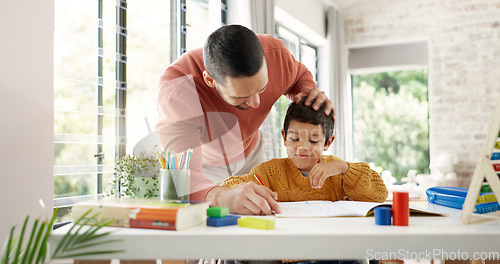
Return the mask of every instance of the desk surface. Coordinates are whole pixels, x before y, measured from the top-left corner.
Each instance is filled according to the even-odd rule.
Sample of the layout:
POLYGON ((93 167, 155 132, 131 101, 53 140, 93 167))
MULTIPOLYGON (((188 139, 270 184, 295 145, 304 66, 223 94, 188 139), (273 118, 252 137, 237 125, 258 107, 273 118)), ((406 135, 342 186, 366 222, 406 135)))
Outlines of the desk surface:
MULTIPOLYGON (((498 221, 491 221, 480 224, 464 225, 459 220, 460 211, 427 203, 417 205, 431 211, 447 213, 445 217, 410 217, 409 226, 375 226, 373 217, 302 218, 276 218, 272 216, 263 216, 276 220, 276 230, 265 230, 242 228, 231 226, 217 228, 202 225, 180 231, 172 231, 108 227, 107 230, 114 230, 112 237, 123 240, 108 249, 126 249, 123 253, 113 254, 108 258, 131 259, 267 259, 351 259, 355 258, 382 259, 467 259, 484 257, 484 254, 491 254, 486 258, 500 258, 500 226, 498 221)), ((70 227, 67 226, 54 231, 50 242, 58 242, 70 227)), ((101 255, 93 258, 103 258, 101 255)))

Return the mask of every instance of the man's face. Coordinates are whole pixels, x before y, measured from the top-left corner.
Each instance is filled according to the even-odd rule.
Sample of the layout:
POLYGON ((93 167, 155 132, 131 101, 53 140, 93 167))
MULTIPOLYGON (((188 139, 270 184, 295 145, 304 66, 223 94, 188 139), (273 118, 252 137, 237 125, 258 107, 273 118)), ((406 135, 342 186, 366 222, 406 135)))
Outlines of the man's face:
POLYGON ((241 110, 248 110, 250 107, 255 108, 259 107, 260 103, 260 93, 264 92, 267 86, 268 80, 267 65, 265 59, 264 59, 262 66, 256 74, 250 77, 245 77, 239 78, 227 76, 224 80, 224 84, 215 81, 215 87, 223 100, 227 103, 241 110))

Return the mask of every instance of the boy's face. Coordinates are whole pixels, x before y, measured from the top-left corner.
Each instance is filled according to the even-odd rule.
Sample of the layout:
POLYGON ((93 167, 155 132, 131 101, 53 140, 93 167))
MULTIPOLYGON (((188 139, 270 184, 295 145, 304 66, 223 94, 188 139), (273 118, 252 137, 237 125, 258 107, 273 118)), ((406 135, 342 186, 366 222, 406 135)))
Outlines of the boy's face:
POLYGON ((305 172, 309 172, 318 161, 323 151, 327 150, 334 138, 333 135, 325 146, 325 137, 322 126, 299 122, 295 120, 291 120, 289 124, 287 135, 285 136, 284 130, 281 131, 284 138, 284 144, 286 148, 287 154, 296 167, 305 172))

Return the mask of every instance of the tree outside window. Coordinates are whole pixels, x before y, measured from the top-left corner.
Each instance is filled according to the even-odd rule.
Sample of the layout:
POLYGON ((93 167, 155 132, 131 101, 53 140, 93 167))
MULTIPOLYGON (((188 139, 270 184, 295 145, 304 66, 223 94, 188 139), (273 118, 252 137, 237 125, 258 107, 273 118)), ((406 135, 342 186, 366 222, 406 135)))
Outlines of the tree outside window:
POLYGON ((427 74, 426 70, 408 70, 402 71, 387 72, 352 76, 354 144, 354 159, 370 163, 380 172, 387 170, 399 181, 406 176, 409 170, 416 170, 420 174, 429 173, 429 150, 428 99, 427 74))

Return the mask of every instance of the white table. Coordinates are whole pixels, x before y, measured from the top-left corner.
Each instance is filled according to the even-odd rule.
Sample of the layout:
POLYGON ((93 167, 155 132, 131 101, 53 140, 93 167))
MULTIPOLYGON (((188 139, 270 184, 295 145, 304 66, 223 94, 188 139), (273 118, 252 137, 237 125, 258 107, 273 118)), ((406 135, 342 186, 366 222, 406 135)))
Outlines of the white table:
MULTIPOLYGON (((356 259, 449 259, 478 258, 490 254, 487 258, 500 258, 500 226, 498 222, 492 221, 480 224, 464 225, 459 220, 460 211, 431 204, 424 203, 428 210, 449 213, 443 217, 410 217, 409 226, 375 226, 373 217, 301 218, 277 218, 270 216, 264 217, 276 219, 276 230, 265 230, 242 228, 236 226, 218 227, 198 226, 182 231, 172 231, 108 227, 106 229, 115 231, 111 237, 124 240, 112 246, 106 246, 106 249, 125 249, 126 252, 110 255, 105 257, 116 259, 242 259, 356 259)), ((58 242, 70 227, 67 226, 54 231, 51 242, 58 242)), ((96 260, 104 256, 95 256, 96 260)))

